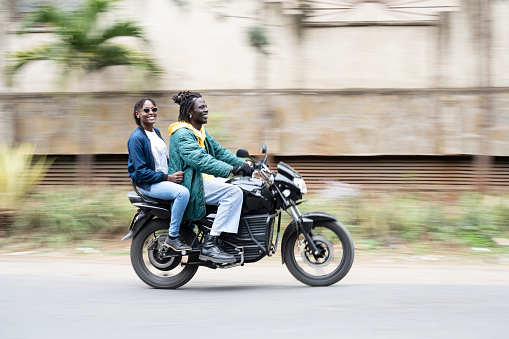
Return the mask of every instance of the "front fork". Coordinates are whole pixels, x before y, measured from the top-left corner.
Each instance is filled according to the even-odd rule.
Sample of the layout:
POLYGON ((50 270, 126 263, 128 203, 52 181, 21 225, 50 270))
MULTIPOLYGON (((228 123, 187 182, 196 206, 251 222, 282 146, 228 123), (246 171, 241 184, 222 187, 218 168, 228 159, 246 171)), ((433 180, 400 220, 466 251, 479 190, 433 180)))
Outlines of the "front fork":
POLYGON ((316 245, 312 239, 313 234, 312 233, 312 228, 313 220, 305 218, 303 218, 301 213, 298 208, 295 202, 291 201, 291 205, 287 208, 287 212, 291 215, 297 225, 298 228, 304 236, 308 245, 310 252, 316 257, 322 257, 321 252, 316 246, 316 245))

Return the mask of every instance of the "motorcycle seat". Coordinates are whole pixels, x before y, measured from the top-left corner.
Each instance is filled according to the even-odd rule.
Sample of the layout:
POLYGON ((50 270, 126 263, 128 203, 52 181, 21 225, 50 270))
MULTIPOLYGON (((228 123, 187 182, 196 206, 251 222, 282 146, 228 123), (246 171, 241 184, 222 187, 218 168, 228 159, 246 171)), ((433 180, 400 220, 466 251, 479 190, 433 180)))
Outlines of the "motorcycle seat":
POLYGON ((169 206, 171 205, 171 201, 159 199, 147 196, 142 194, 138 191, 139 192, 128 192, 127 195, 128 199, 133 203, 147 203, 153 205, 160 205, 169 206))
POLYGON ((135 192, 130 192, 127 194, 128 198, 132 203, 136 202, 141 203, 139 202, 143 202, 154 205, 160 205, 171 206, 171 200, 164 200, 151 197, 148 196, 140 192, 137 188, 136 184, 132 181, 131 181, 133 188, 135 192), (135 201, 131 200, 133 199, 137 200, 135 201))

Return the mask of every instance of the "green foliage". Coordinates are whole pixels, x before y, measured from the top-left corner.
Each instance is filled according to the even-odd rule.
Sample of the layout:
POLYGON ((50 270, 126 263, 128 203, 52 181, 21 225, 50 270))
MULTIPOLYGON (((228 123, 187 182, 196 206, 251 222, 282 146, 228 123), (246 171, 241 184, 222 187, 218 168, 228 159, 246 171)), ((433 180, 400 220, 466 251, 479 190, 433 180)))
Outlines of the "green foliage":
POLYGON ((341 197, 334 197, 326 196, 327 192, 308 197, 309 203, 301 205, 303 211, 322 210, 336 216, 351 232, 355 237, 375 240, 379 243, 405 242, 409 243, 428 242, 438 242, 450 245, 482 247, 492 247, 496 246, 492 239, 497 237, 504 238, 509 238, 509 197, 505 195, 483 195, 470 193, 461 195, 455 199, 433 193, 409 194, 387 193, 366 193, 341 197))
POLYGON ((6 145, 0 145, 0 210, 14 210, 22 203, 25 196, 44 176, 52 161, 41 156, 35 163, 33 159, 34 146, 30 144, 22 144, 16 147, 10 147, 6 145))
POLYGON ((188 1, 186 0, 172 0, 173 3, 179 7, 184 7, 188 5, 188 1))
POLYGON ((296 7, 300 10, 300 14, 298 16, 299 20, 301 21, 305 19, 311 15, 312 8, 311 1, 309 0, 298 0, 298 7, 296 7))
POLYGON ((32 195, 25 204, 20 206, 13 225, 10 230, 10 235, 16 237, 28 237, 47 244, 63 244, 67 242, 89 239, 99 239, 103 237, 107 238, 122 232, 126 233, 136 209, 129 203, 124 190, 116 191, 105 188, 96 188, 92 189, 76 187, 61 187, 53 189, 44 189, 32 195))
POLYGON ((268 54, 268 52, 264 49, 270 44, 269 42, 266 31, 265 27, 261 25, 256 25, 248 28, 247 33, 250 45, 256 49, 258 51, 263 54, 268 54))
MULTIPOLYGON (((433 244, 449 246, 486 247, 493 248, 497 246, 491 239, 496 238, 509 238, 509 195, 484 195, 469 193, 452 198, 448 196, 431 193, 368 193, 359 191, 354 194, 332 195, 328 191, 309 194, 307 202, 299 206, 302 212, 323 211, 332 214, 350 230, 355 242, 367 245, 371 248, 380 245, 407 244, 417 246, 424 244, 433 244)), ((12 237, 22 239, 23 243, 27 242, 51 245, 65 244, 69 242, 110 238, 114 236, 120 238, 127 230, 136 209, 130 205, 124 189, 115 190, 103 187, 57 187, 49 189, 45 188, 29 196, 18 208, 14 222, 8 233, 12 237)), ((290 223, 290 218, 284 213, 282 227, 290 223)))
POLYGON ((154 60, 146 52, 136 50, 116 43, 111 40, 118 37, 130 37, 147 42, 143 34, 142 28, 131 21, 116 22, 106 28, 101 26, 100 14, 105 13, 111 8, 111 4, 119 0, 86 0, 79 9, 72 11, 50 5, 46 5, 30 13, 24 18, 22 34, 30 33, 27 29, 40 26, 51 26, 58 42, 40 46, 29 50, 14 52, 9 60, 6 70, 6 82, 12 86, 13 78, 17 71, 29 62, 40 60, 54 60, 62 66, 62 72, 64 76, 73 73, 83 73, 96 71, 109 66, 120 65, 127 65, 144 72, 154 75, 161 73, 154 60))

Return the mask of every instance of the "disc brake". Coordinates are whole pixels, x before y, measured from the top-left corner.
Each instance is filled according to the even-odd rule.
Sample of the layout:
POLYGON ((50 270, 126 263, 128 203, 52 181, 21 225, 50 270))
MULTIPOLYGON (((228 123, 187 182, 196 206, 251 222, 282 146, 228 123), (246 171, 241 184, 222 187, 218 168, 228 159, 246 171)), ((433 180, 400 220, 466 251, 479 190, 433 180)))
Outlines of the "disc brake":
POLYGON ((299 241, 298 245, 297 245, 301 253, 302 260, 309 266, 315 268, 319 268, 323 267, 328 266, 334 257, 333 248, 332 243, 323 236, 316 235, 311 237, 316 246, 320 250, 320 255, 318 256, 313 255, 309 249, 305 241, 299 241))

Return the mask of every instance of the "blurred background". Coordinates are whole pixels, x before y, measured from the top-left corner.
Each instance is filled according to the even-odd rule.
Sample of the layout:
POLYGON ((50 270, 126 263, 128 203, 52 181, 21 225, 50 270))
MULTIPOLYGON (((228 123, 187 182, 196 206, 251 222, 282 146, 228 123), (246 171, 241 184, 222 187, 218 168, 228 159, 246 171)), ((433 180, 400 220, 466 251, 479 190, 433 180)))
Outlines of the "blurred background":
POLYGON ((309 208, 331 211, 349 227, 359 248, 367 250, 381 246, 435 242, 449 247, 490 248, 500 258, 508 258, 506 241, 509 236, 509 109, 509 28, 507 21, 509 2, 481 0, 367 0, 363 1, 253 0, 120 0, 0 0, 0 66, 3 80, 0 84, 0 133, 3 146, 2 199, 2 233, 20 236, 28 228, 49 232, 62 241, 84 239, 90 234, 126 232, 134 210, 124 196, 131 186, 127 173, 127 139, 136 126, 132 118, 133 104, 142 97, 152 97, 160 108, 157 125, 163 132, 178 116, 178 107, 170 98, 180 90, 200 91, 209 105, 210 117, 207 130, 230 151, 244 145, 255 156, 266 142, 272 165, 285 160, 304 176, 314 201, 309 208))

